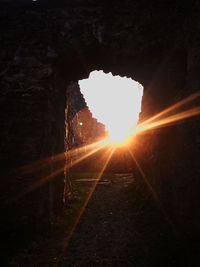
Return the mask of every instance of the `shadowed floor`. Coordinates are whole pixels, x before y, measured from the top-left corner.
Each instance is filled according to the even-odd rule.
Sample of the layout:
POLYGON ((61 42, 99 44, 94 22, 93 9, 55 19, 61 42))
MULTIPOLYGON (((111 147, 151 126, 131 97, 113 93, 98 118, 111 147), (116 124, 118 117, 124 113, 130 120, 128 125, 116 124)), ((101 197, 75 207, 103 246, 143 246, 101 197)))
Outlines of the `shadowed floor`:
MULTIPOLYGON (((155 204, 155 202, 150 195, 137 189, 132 173, 116 174, 111 179, 100 182, 97 186, 68 244, 65 249, 64 258, 64 263, 68 266, 135 266, 139 267, 156 266, 164 266, 169 267, 176 266, 195 266, 195 250, 189 248, 188 243, 174 233, 171 226, 155 204)), ((85 179, 81 182, 91 183, 92 181, 85 179)))
MULTIPOLYGON (((126 259, 127 263, 131 262, 136 246, 133 241, 138 233, 134 229, 134 216, 130 212, 131 208, 131 204, 125 193, 125 189, 130 182, 133 181, 133 174, 125 174, 123 175, 116 175, 110 180, 104 180, 100 181, 95 190, 75 231, 66 249, 65 256, 65 260, 76 262, 76 261, 91 260, 94 262, 108 261, 111 259, 115 261, 116 260, 126 259)), ((84 179, 83 182, 90 182, 90 179, 84 179)))
MULTIPOLYGON (((104 176, 97 185, 78 223, 74 229, 69 240, 69 232, 66 227, 69 222, 69 218, 67 215, 63 230, 57 234, 51 231, 51 234, 44 243, 36 243, 25 252, 10 261, 12 266, 21 266, 21 263, 35 263, 38 267, 42 264, 53 264, 53 266, 68 266, 72 267, 87 266, 111 266, 164 267, 190 267, 197 266, 194 259, 198 260, 198 243, 194 243, 194 240, 188 240, 183 236, 175 234, 171 226, 157 206, 150 193, 146 190, 139 187, 132 173, 126 173, 122 174, 112 174, 104 176)), ((93 184, 98 181, 93 177, 87 177, 82 174, 82 178, 78 177, 73 181, 82 189, 89 191, 93 184)), ((78 213, 77 212, 75 218, 73 217, 72 225, 76 220, 78 213)))
MULTIPOLYGON (((130 183, 134 184, 134 178, 132 173, 115 174, 112 179, 100 181, 95 190, 82 216, 78 225, 73 234, 71 239, 65 249, 65 262, 72 266, 133 266, 133 264, 137 266, 148 266, 145 264, 160 264, 164 263, 164 259, 168 261, 165 266, 169 263, 173 267, 173 256, 170 254, 174 252, 165 250, 166 237, 164 233, 168 225, 159 211, 149 203, 149 208, 147 203, 145 208, 140 198, 140 203, 134 202, 135 197, 128 189, 130 183), (171 257, 164 258, 168 251, 171 257), (156 250, 159 246, 159 251, 156 250)), ((90 179, 85 179, 81 182, 86 182, 91 183, 90 179)))

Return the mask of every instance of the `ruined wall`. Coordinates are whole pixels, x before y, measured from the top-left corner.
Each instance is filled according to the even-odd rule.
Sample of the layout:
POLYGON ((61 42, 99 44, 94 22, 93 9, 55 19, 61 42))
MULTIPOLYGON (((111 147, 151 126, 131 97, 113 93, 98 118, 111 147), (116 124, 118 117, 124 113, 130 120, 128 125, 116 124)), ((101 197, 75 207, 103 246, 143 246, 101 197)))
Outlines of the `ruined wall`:
MULTIPOLYGON (((76 81, 88 76, 89 72, 95 69, 102 69, 123 76, 129 76, 143 84, 145 88, 142 117, 153 114, 199 89, 199 60, 200 56, 199 43, 199 26, 198 17, 200 8, 197 0, 184 5, 177 1, 155 1, 147 3, 143 1, 115 1, 114 5, 106 2, 96 3, 96 1, 70 1, 60 7, 48 5, 14 6, 3 5, 0 12, 1 21, 0 25, 1 29, 0 41, 1 45, 0 57, 1 95, 0 115, 1 123, 1 148, 0 157, 2 165, 2 179, 1 188, 3 203, 22 192, 37 179, 44 177, 59 167, 53 165, 50 161, 47 169, 38 174, 22 175, 16 171, 20 167, 46 157, 51 157, 64 151, 66 94, 66 90, 70 81, 76 81)), ((159 131, 153 131, 148 135, 141 137, 141 148, 136 153, 147 175, 172 215, 181 223, 185 222, 185 218, 196 226, 199 221, 197 207, 199 202, 198 191, 198 179, 199 123, 196 118, 186 124, 159 131)), ((61 173, 57 178, 28 196, 30 205, 34 205, 33 212, 22 208, 22 213, 46 215, 47 206, 59 206, 62 202, 63 177, 61 173)))

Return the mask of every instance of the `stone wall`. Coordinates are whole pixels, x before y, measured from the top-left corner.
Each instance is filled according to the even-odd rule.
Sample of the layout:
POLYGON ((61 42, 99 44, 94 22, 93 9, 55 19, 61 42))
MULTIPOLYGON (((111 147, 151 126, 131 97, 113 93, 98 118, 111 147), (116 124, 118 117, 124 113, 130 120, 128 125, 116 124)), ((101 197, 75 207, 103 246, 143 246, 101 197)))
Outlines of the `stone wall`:
MULTIPOLYGON (((65 125, 66 91, 70 82, 75 82, 89 75, 90 70, 102 69, 106 72, 110 71, 114 74, 131 77, 144 85, 145 89, 143 101, 143 118, 159 111, 188 95, 199 90, 199 60, 200 56, 199 43, 199 24, 198 17, 200 7, 198 1, 192 1, 186 5, 176 1, 122 1, 117 1, 113 3, 90 1, 68 1, 60 7, 43 1, 42 4, 20 5, 4 2, 0 11, 1 29, 0 41, 1 45, 0 57, 1 97, 0 111, 1 131, 1 147, 0 158, 2 165, 2 179, 1 188, 2 202, 6 208, 9 201, 25 191, 35 180, 48 175, 61 166, 61 161, 55 166, 51 158, 65 150, 65 125), (47 157, 51 157, 48 163, 48 167, 39 174, 22 175, 17 168, 47 157)), ((148 135, 141 137, 141 150, 137 152, 148 178, 156 189, 171 214, 181 223, 185 222, 186 216, 191 223, 197 226, 199 221, 197 207, 199 202, 198 191, 198 180, 199 122, 196 118, 187 123, 159 131, 153 131, 148 135)), ((22 217, 32 215, 52 217, 51 212, 56 213, 58 206, 62 206, 63 183, 63 176, 61 172, 56 178, 47 183, 27 196, 28 200, 21 199, 22 211, 22 217), (34 206, 34 209, 27 208, 34 206)))

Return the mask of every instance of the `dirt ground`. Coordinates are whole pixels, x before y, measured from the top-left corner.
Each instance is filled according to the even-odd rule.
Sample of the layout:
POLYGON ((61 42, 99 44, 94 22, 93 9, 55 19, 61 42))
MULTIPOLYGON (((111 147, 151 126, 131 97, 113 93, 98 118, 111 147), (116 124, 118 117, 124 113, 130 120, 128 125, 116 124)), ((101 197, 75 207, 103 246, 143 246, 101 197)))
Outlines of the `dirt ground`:
POLYGON ((131 208, 131 204, 125 193, 124 189, 134 179, 132 174, 127 174, 123 175, 116 175, 113 179, 100 181, 97 186, 79 223, 77 228, 74 232, 72 237, 68 245, 65 250, 65 260, 69 262, 73 262, 75 265, 82 262, 91 261, 95 263, 115 261, 124 261, 128 264, 132 262, 135 248, 133 240, 138 233, 134 228, 134 216, 130 212, 131 208))
MULTIPOLYGON (((68 244, 65 245, 64 256, 64 263, 69 266, 161 266, 177 266, 176 252, 167 249, 172 234, 172 230, 163 216, 158 210, 149 203, 149 207, 145 205, 141 199, 137 205, 137 199, 129 189, 130 183, 134 184, 134 177, 132 173, 126 173, 122 174, 116 174, 110 179, 99 182, 68 244)), ((84 182, 89 183, 89 179, 85 179, 84 182)), ((180 260, 177 261, 181 264, 180 260)))

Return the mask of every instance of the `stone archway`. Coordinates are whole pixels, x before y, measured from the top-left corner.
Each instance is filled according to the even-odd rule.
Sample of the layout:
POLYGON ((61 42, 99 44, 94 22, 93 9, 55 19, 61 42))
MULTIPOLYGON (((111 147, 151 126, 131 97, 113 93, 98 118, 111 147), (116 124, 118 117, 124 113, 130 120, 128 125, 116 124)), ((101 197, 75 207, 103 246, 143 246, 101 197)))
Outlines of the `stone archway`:
MULTIPOLYGON (((99 69, 123 76, 129 76, 145 85, 143 105, 144 116, 152 114, 193 92, 199 90, 199 52, 197 38, 198 21, 194 14, 198 7, 191 7, 188 12, 178 13, 179 5, 175 3, 166 7, 149 5, 145 7, 143 3, 131 4, 127 2, 123 5, 117 3, 115 7, 103 4, 97 7, 93 5, 85 6, 71 6, 61 8, 33 9, 25 7, 17 9, 3 9, 2 14, 4 25, 9 21, 9 27, 2 30, 3 46, 1 56, 3 64, 1 75, 2 79, 1 83, 2 89, 1 108, 2 120, 4 127, 2 131, 3 148, 1 155, 1 159, 4 166, 7 179, 2 185, 3 199, 19 193, 34 181, 34 177, 23 177, 15 173, 15 168, 49 156, 54 156, 64 151, 64 129, 66 98, 66 89, 71 81, 76 81, 88 76, 90 71, 99 69)), ((147 148, 148 154, 143 153, 142 162, 149 167, 149 175, 156 186, 159 182, 158 190, 166 201, 170 203, 169 208, 173 214, 178 214, 179 221, 183 221, 182 213, 188 215, 193 223, 198 226, 196 213, 190 209, 194 203, 198 203, 197 155, 198 149, 198 120, 184 126, 175 127, 173 131, 152 135, 155 140, 151 149, 147 148), (169 135, 171 141, 170 146, 172 158, 166 165, 167 157, 165 151, 168 146, 169 135), (176 169, 178 159, 180 168, 176 169), (180 177, 179 182, 173 177, 180 177), (152 157, 152 151, 157 152, 152 157), (185 154, 191 155, 185 159, 185 154), (153 167, 159 165, 159 170, 153 167), (185 141, 186 147, 181 146, 185 141), (190 172, 189 178, 185 173, 190 172), (183 180, 187 181, 183 186, 183 180), (160 177, 164 175, 166 179, 160 177), (192 185, 191 189, 188 184, 192 185)), ((46 208, 49 204, 49 198, 53 193, 54 211, 62 204, 63 177, 58 177, 57 182, 58 190, 51 192, 52 185, 45 186, 41 191, 30 197, 28 204, 35 203, 34 210, 42 217, 46 216, 46 208), (42 206, 40 200, 34 201, 40 198, 44 199, 42 206)))

